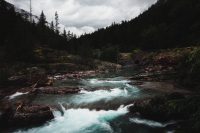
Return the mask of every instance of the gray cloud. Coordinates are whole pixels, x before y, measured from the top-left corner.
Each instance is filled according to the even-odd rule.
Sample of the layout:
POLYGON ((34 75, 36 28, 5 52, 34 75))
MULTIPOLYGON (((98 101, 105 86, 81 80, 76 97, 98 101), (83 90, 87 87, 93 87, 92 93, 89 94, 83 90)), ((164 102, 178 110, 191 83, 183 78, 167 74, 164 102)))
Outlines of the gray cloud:
MULTIPOLYGON (((98 28, 102 28, 109 25, 113 22, 120 22, 123 20, 129 20, 135 17, 145 10, 151 5, 157 1, 158 0, 32 0, 33 4, 33 13, 37 15, 41 14, 41 10, 43 10, 47 17, 48 21, 50 21, 54 19, 55 10, 56 12, 57 10, 60 18, 60 23, 65 26, 67 30, 70 30, 75 33, 79 35, 84 33, 87 32, 92 32, 98 28)), ((29 10, 29 0, 6 0, 16 5, 18 7, 27 10, 29 10)))

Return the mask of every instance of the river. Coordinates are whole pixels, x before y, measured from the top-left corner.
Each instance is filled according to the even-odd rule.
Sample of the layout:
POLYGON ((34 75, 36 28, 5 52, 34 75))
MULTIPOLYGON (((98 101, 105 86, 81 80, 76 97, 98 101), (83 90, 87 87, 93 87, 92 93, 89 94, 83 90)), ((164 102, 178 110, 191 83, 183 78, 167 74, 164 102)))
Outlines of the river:
POLYGON ((54 85, 56 87, 78 87, 82 89, 78 94, 62 95, 48 95, 46 94, 38 95, 33 102, 35 104, 42 104, 59 107, 59 111, 53 108, 54 112, 55 119, 52 120, 41 126, 28 129, 21 129, 14 132, 16 133, 171 133, 174 131, 166 126, 172 123, 168 122, 162 123, 156 121, 148 120, 137 117, 129 112, 128 107, 134 105, 132 104, 134 100, 150 97, 160 94, 152 90, 143 90, 129 83, 133 82, 124 77, 120 77, 117 74, 117 77, 111 76, 107 76, 88 78, 76 80, 57 80, 54 85))

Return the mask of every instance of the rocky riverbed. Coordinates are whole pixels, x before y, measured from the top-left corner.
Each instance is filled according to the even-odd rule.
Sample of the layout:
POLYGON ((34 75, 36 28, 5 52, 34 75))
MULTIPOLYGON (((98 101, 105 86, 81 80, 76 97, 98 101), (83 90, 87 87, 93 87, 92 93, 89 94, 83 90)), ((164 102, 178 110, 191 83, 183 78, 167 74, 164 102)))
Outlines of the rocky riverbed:
POLYGON ((195 126, 187 126, 195 131, 198 130, 198 120, 195 120, 192 114, 198 115, 198 109, 193 106, 194 103, 196 105, 195 99, 198 99, 198 93, 195 98, 191 98, 195 95, 191 92, 178 87, 172 82, 164 79, 156 80, 150 75, 138 74, 130 77, 131 73, 125 76, 120 73, 127 73, 125 72, 118 72, 114 77, 112 73, 103 75, 98 72, 92 71, 84 71, 64 74, 48 75, 43 85, 37 82, 29 87, 27 86, 4 93, 1 103, 1 115, 0 119, 3 124, 4 129, 3 132, 35 132, 37 131, 43 133, 56 131, 59 133, 63 131, 68 131, 69 133, 82 132, 86 132, 88 129, 92 132, 109 132, 119 132, 117 131, 127 132, 138 131, 143 130, 150 133, 182 130, 186 129, 185 123, 191 121, 195 122, 195 126), (75 121, 75 124, 79 123, 76 129, 70 121, 75 121), (92 117, 90 121, 84 116, 92 117), (185 101, 190 104, 188 106, 184 105, 185 101), (187 108, 195 108, 190 111, 186 110, 187 108), (123 121, 121 125, 119 121, 123 121), (47 128, 49 124, 51 128, 47 128), (65 129, 66 125, 69 129, 65 129), (128 131, 125 128, 131 129, 128 131))

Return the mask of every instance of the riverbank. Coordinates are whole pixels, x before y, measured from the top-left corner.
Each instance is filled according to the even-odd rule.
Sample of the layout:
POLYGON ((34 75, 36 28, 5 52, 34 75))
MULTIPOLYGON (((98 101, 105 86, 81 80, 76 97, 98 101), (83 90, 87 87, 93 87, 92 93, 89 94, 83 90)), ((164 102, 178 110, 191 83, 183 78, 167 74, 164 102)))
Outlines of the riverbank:
POLYGON ((138 115, 142 118, 147 119, 163 122, 173 120, 177 122, 175 132, 187 133, 190 132, 199 132, 200 128, 200 121, 199 117, 200 115, 199 110, 200 98, 198 78, 199 54, 199 48, 195 47, 190 47, 186 48, 181 48, 149 52, 144 51, 136 50, 132 53, 122 55, 122 61, 124 64, 128 64, 137 69, 138 73, 129 78, 132 80, 132 85, 135 85, 142 89, 147 90, 154 90, 163 92, 163 95, 157 97, 136 101, 134 102, 134 106, 131 107, 130 110, 133 114, 138 115))
POLYGON ((176 123, 177 128, 175 128, 176 133, 177 132, 185 133, 192 132, 198 132, 200 129, 199 120, 200 122, 199 115, 199 106, 200 100, 199 102, 200 97, 199 95, 193 96, 195 95, 185 96, 179 93, 174 93, 166 95, 145 100, 139 101, 134 102, 134 106, 130 107, 130 112, 136 115, 145 119, 149 119, 155 121, 164 122, 172 120, 177 122, 176 123))
POLYGON ((159 122, 164 123, 168 121, 175 121, 176 124, 173 124, 175 133, 179 133, 199 132, 200 128, 200 116, 200 107, 199 109, 200 101, 200 95, 199 91, 195 91, 192 89, 188 88, 174 82, 173 78, 166 78, 169 80, 163 80, 163 74, 159 80, 159 76, 156 77, 156 80, 152 80, 151 74, 149 78, 146 74, 145 79, 142 75, 141 77, 137 76, 136 81, 134 77, 132 83, 132 84, 137 86, 143 90, 155 90, 163 93, 162 94, 162 95, 145 99, 139 100, 134 101, 134 106, 130 107, 130 112, 137 117, 148 120, 151 120, 159 122))

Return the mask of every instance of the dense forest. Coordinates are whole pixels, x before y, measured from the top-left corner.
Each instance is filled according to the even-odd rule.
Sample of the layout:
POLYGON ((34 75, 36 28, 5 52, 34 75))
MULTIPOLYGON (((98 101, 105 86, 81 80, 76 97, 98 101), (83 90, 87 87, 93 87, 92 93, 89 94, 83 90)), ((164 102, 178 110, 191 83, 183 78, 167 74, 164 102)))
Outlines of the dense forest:
POLYGON ((158 2, 152 6, 146 11, 134 19, 130 21, 124 21, 120 24, 113 23, 111 26, 104 28, 100 29, 94 33, 81 36, 79 39, 73 40, 69 43, 72 43, 72 49, 77 49, 84 46, 81 46, 82 45, 96 49, 108 50, 113 47, 115 50, 117 46, 120 51, 131 51, 134 49, 152 50, 169 48, 189 46, 190 45, 198 45, 200 41, 200 20, 199 16, 200 12, 200 0, 158 0, 158 2))
POLYGON ((34 56, 33 52, 36 47, 49 47, 55 49, 66 49, 68 42, 68 36, 65 30, 61 33, 60 34, 58 15, 56 11, 55 16, 55 26, 53 22, 52 21, 50 25, 46 19, 45 15, 43 11, 38 19, 39 20, 35 19, 30 20, 30 15, 27 11, 23 14, 15 11, 15 6, 3 0, 0 0, 0 19, 1 17, 0 26, 0 54, 1 52, 0 59, 2 61, 7 61, 5 62, 14 61, 36 62, 38 61, 34 58, 34 56))

